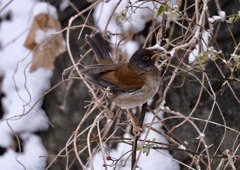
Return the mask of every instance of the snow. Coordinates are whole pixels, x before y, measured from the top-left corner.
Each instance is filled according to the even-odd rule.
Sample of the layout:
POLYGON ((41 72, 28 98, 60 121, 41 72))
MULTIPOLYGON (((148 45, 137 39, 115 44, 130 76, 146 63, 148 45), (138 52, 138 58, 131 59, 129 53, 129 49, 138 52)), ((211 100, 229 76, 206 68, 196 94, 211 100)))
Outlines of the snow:
POLYGON ((132 56, 133 53, 140 48, 138 42, 130 40, 131 41, 128 41, 124 46, 123 45, 121 49, 123 53, 127 54, 127 56, 132 56))
MULTIPOLYGON (((140 159, 137 164, 138 168, 136 169, 140 169, 163 170, 176 170, 180 169, 179 165, 172 157, 167 150, 158 150, 150 149, 149 155, 147 157, 146 154, 141 153, 140 159)), ((132 149, 131 145, 130 145, 123 143, 119 143, 116 149, 112 149, 109 154, 112 158, 117 159, 123 155, 122 159, 118 162, 116 168, 114 165, 113 167, 107 166, 108 170, 113 170, 114 168, 123 170, 127 170, 131 169, 131 157, 129 158, 130 153, 123 156, 125 153, 131 150, 132 149)), ((106 167, 102 166, 104 164, 103 159, 105 159, 107 165, 113 164, 112 163, 112 161, 107 161, 106 158, 108 155, 105 154, 104 157, 101 152, 99 152, 94 156, 93 163, 93 167, 98 170, 104 170, 105 168, 106 167)), ((151 141, 151 140, 155 139, 156 142, 159 142, 168 144, 168 141, 162 136, 155 132, 151 130, 146 139, 151 141)), ((153 114, 150 113, 146 113, 146 116, 144 120, 144 123, 149 123, 151 122, 153 118, 153 114)), ((151 126, 156 129, 160 130, 163 132, 162 128, 162 124, 155 119, 155 123, 151 126)), ((140 139, 144 139, 146 135, 147 130, 146 128, 142 134, 141 133, 140 139)), ((125 133, 124 138, 132 138, 130 135, 126 134, 125 133)), ((159 112, 158 116, 162 117, 163 112, 159 112)), ((138 155, 140 151, 137 151, 137 157, 138 155)), ((88 167, 89 170, 92 168, 88 167)))
POLYGON ((218 15, 219 13, 218 17, 217 15, 213 15, 210 19, 209 17, 208 20, 210 23, 215 23, 213 22, 221 20, 222 22, 225 21, 226 13, 223 11, 218 11, 218 15))
MULTIPOLYGON (((202 36, 202 41, 201 41, 203 49, 203 52, 208 50, 207 49, 209 43, 209 39, 211 36, 207 31, 203 31, 202 36)), ((196 46, 192 52, 190 53, 188 57, 189 61, 190 64, 194 62, 195 61, 197 56, 200 54, 199 49, 199 47, 197 43, 196 46)))
POLYGON ((35 38, 35 42, 38 44, 39 44, 45 39, 48 37, 49 37, 55 33, 56 33, 56 30, 52 29, 42 30, 43 29, 38 29, 36 32, 35 38))
POLYGON ((60 8, 59 6, 60 10, 61 11, 62 11, 66 9, 69 5, 68 0, 62 0, 61 4, 60 2, 60 8))
POLYGON ((182 150, 186 150, 186 147, 183 145, 179 145, 179 147, 178 148, 182 150))
POLYGON ((223 18, 227 17, 226 16, 226 15, 225 11, 220 11, 218 12, 219 16, 221 16, 223 18))
POLYGON ((110 1, 107 3, 103 2, 96 7, 94 13, 94 19, 97 26, 102 30, 104 30, 106 25, 107 25, 108 20, 112 13, 112 11, 115 10, 111 18, 108 28, 108 31, 115 33, 119 31, 120 32, 127 32, 131 31, 132 32, 137 33, 141 31, 145 28, 145 24, 152 19, 160 4, 155 2, 139 2, 136 0, 132 0, 131 3, 132 3, 134 7, 130 7, 128 8, 126 7, 130 5, 128 0, 123 0, 116 9, 116 10, 113 8, 117 5, 116 1, 110 1), (125 12, 126 14, 126 18, 128 18, 128 20, 123 22, 120 18, 120 15, 125 12), (150 9, 154 9, 154 11, 148 10, 150 9), (135 8, 140 5, 140 8, 135 8), (118 20, 116 22, 116 20, 118 16, 118 20))
MULTIPOLYGON (((128 0, 122 0, 116 8, 118 1, 103 1, 99 4, 98 4, 94 10, 93 16, 96 26, 103 32, 107 26, 106 30, 114 34, 124 34, 129 36, 130 33, 134 33, 136 34, 142 31, 145 27, 146 23, 152 20, 152 18, 156 18, 156 21, 160 26, 162 18, 161 16, 155 17, 155 13, 156 14, 160 6, 160 2, 149 1, 145 1, 131 0, 131 5, 128 0)), ((119 48, 123 53, 128 55, 129 58, 136 50, 140 48, 139 44, 142 43, 136 41, 130 40, 127 37, 128 41, 121 41, 124 38, 121 36, 111 36, 110 41, 114 44, 118 44, 121 40, 119 48)), ((173 6, 177 6, 175 5, 179 2, 177 0, 170 1, 173 6)), ((145 42, 145 38, 144 38, 139 41, 145 42)))
POLYGON ((208 20, 210 23, 214 23, 216 21, 212 18, 208 18, 208 20))
POLYGON ((216 21, 217 20, 221 20, 223 18, 220 16, 213 16, 212 18, 216 21))
MULTIPOLYGON (((160 4, 155 2, 141 2, 136 0, 132 0, 131 2, 133 6, 134 7, 126 7, 130 5, 128 0, 123 0, 116 9, 114 9, 117 3, 116 1, 110 1, 106 4, 104 1, 97 6, 94 11, 93 18, 94 16, 95 23, 99 29, 103 31, 105 28, 107 26, 107 30, 113 33, 123 33, 128 34, 132 32, 137 33, 141 31, 145 28, 145 24, 151 20, 154 16, 157 11, 160 4), (121 18, 121 16, 126 14, 125 18, 128 20, 124 21, 121 18), (109 21, 108 27, 107 24, 110 16, 111 16, 110 23, 109 21), (140 9, 135 7, 140 6, 140 9), (115 10, 113 14, 112 13, 113 10, 115 10)), ((128 54, 128 56, 131 56, 138 48, 139 50, 139 42, 134 41, 133 41, 126 42, 121 42, 125 44, 119 47, 122 51, 124 53, 128 54)), ((111 36, 111 37, 110 41, 115 44, 118 44, 119 42, 123 37, 119 36, 111 36)), ((157 22, 161 23, 161 17, 157 17, 157 22)))
POLYGON ((21 135, 24 142, 23 148, 23 152, 21 153, 17 153, 13 150, 12 149, 8 149, 1 157, 0 155, 0 161, 1 169, 6 170, 23 170, 25 166, 26 170, 40 170, 45 168, 46 164, 46 157, 39 157, 42 156, 47 155, 47 152, 42 144, 41 138, 36 135, 32 134, 23 134, 25 135, 21 135))
MULTIPOLYGON (((29 170, 43 170, 46 165, 46 157, 40 158, 38 156, 46 156, 47 154, 46 150, 42 144, 41 138, 34 134, 35 132, 48 129, 49 125, 48 119, 45 112, 41 109, 42 99, 41 97, 50 86, 50 79, 52 75, 52 70, 41 68, 32 73, 29 72, 32 59, 32 52, 23 46, 25 40, 34 14, 45 13, 50 12, 51 16, 57 18, 56 9, 47 3, 40 3, 36 0, 20 0, 16 1, 12 1, 0 14, 1 18, 11 13, 10 20, 2 20, 0 27, 0 41, 1 45, 0 54, 0 74, 3 78, 1 86, 1 92, 5 95, 2 99, 2 102, 4 114, 0 122, 0 146, 6 149, 6 152, 0 156, 0 161, 1 169, 13 170, 24 169, 24 167, 29 170), (10 148, 14 145, 13 136, 17 135, 22 140, 23 148, 23 153, 18 153, 10 148)), ((0 5, 6 4, 9 0, 2 0, 0 5)), ((38 35, 38 40, 42 39, 38 35)))
POLYGON ((33 12, 33 16, 36 16, 40 14, 46 14, 55 19, 58 19, 57 11, 56 8, 47 3, 43 2, 39 2, 34 8, 33 12))
MULTIPOLYGON (((24 20, 32 18, 30 17, 32 16, 28 15, 29 13, 33 8, 37 1, 38 0, 20 0, 22 1, 17 0, 13 2, 11 2, 2 12, 1 10, 0 16, 5 16, 10 13, 16 18, 14 19, 22 19, 24 20)), ((3 5, 0 8, 9 2, 9 0, 1 0, 0 3, 1 1, 0 5, 3 5)), ((19 28, 19 24, 18 27, 14 27, 13 29, 19 28)), ((25 25, 24 23, 21 27, 25 25)), ((13 33, 14 35, 14 32, 10 32, 13 33)))

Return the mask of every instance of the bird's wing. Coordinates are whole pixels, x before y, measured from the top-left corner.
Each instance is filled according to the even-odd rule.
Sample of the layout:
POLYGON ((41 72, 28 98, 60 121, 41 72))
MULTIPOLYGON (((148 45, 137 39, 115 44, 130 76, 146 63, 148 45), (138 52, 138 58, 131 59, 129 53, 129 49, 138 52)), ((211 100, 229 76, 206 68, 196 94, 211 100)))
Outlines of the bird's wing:
POLYGON ((115 68, 114 65, 111 67, 105 67, 108 65, 103 65, 97 64, 95 65, 89 65, 84 67, 84 69, 80 70, 80 72, 84 77, 86 80, 97 86, 105 88, 110 88, 112 90, 118 89, 118 86, 116 85, 112 82, 110 82, 101 77, 101 75, 105 73, 114 72, 115 68))
POLYGON ((86 68, 80 71, 83 75, 86 80, 96 85, 104 88, 108 88, 111 90, 115 92, 133 92, 140 89, 143 86, 144 82, 138 75, 131 74, 130 75, 126 64, 115 64, 111 65, 91 65, 84 67, 86 68), (117 68, 121 65, 121 69, 117 68))

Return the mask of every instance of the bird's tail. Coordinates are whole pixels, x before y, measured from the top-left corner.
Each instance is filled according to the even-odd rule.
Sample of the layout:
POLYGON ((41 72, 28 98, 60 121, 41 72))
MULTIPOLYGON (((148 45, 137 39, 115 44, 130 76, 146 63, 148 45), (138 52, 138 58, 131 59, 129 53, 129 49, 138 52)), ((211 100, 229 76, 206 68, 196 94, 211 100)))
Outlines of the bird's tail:
POLYGON ((112 64, 113 62, 113 61, 110 55, 110 51, 106 42, 104 38, 103 37, 102 33, 98 32, 97 32, 93 35, 86 35, 85 40, 86 38, 86 41, 90 46, 93 50, 94 52, 97 56, 97 62, 100 64, 112 64))

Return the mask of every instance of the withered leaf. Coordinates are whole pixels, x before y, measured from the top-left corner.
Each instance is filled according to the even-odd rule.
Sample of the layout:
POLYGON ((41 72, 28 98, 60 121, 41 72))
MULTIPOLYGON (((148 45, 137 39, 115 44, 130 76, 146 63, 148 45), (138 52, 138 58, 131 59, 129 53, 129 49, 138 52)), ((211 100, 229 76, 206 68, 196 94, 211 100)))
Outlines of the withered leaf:
POLYGON ((30 30, 24 43, 24 46, 33 51, 33 58, 30 69, 30 73, 36 70, 41 67, 53 69, 54 67, 54 62, 56 58, 57 57, 62 53, 66 51, 65 43, 63 37, 61 33, 58 33, 50 35, 50 33, 56 32, 62 29, 59 21, 58 20, 51 17, 46 14, 40 14, 34 17, 30 30))

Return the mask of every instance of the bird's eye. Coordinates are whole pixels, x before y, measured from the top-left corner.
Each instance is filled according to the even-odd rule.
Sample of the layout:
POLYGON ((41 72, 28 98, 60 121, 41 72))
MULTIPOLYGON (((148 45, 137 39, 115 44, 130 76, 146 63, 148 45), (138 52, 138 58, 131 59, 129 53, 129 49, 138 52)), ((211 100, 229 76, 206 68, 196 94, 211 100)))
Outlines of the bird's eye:
POLYGON ((150 57, 148 56, 144 56, 143 59, 144 60, 146 61, 150 59, 150 57))

